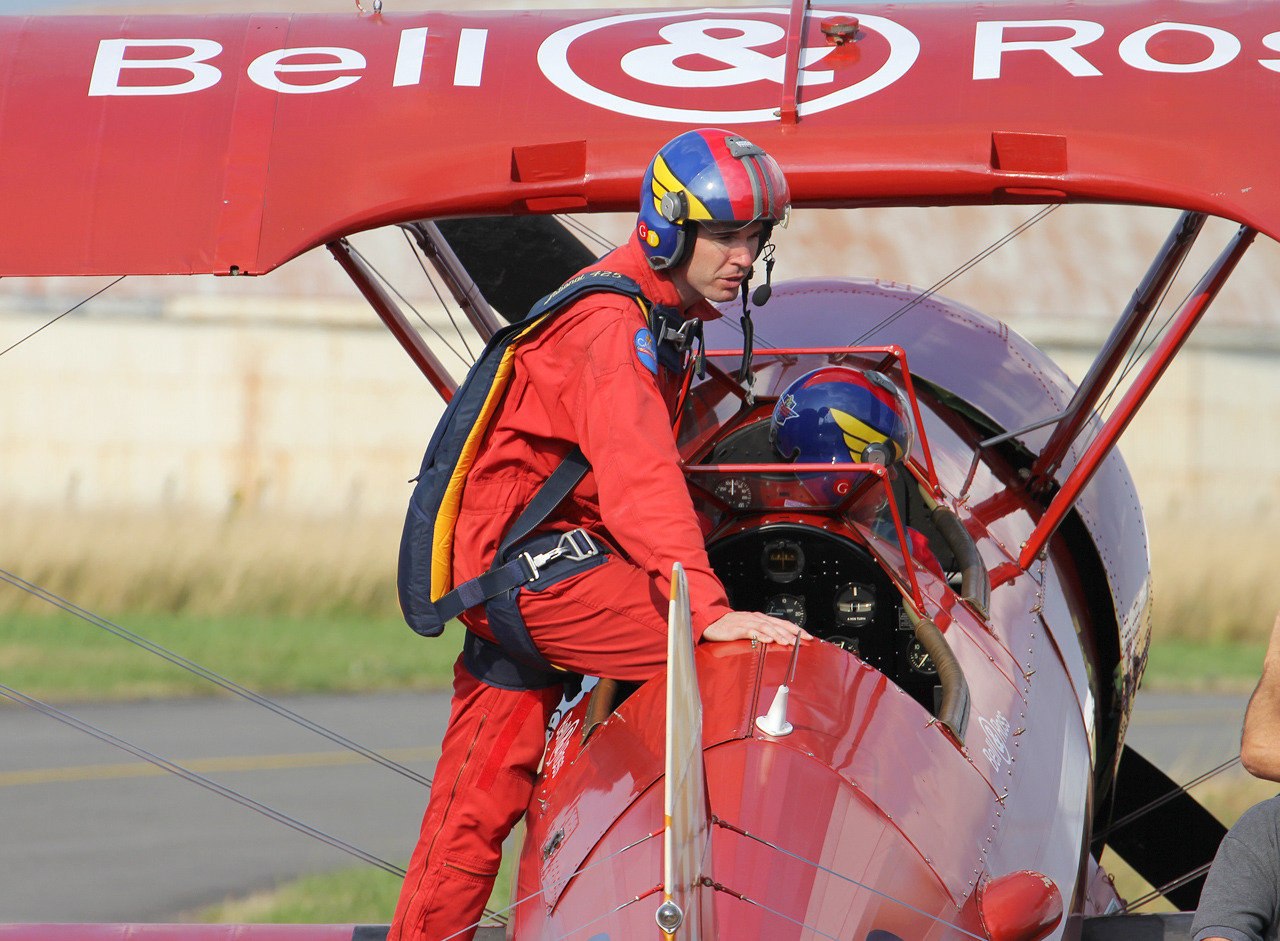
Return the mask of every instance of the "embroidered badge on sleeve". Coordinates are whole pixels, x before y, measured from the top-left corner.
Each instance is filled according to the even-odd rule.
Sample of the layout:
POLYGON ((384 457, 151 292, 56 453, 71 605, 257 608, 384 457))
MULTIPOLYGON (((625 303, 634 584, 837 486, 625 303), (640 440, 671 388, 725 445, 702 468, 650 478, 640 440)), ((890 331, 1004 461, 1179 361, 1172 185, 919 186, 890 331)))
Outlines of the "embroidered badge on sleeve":
POLYGON ((656 354, 656 347, 653 335, 646 327, 637 331, 634 338, 636 355, 641 364, 656 376, 658 372, 656 354))

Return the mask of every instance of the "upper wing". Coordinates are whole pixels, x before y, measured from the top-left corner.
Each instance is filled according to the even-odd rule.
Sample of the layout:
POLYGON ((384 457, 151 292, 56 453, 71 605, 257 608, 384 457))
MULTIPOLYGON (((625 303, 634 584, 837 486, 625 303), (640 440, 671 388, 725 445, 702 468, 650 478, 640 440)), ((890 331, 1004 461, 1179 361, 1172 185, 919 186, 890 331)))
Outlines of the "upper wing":
POLYGON ((1270 105, 1280 94, 1280 40, 1266 4, 1237 0, 1208 3, 1061 1, 842 6, 597 12, 0 18, 0 275, 265 272, 316 245, 367 227, 428 217, 584 210, 635 210, 641 172, 658 145, 689 126, 723 126, 751 137, 780 159, 800 206, 1080 199, 1148 203, 1204 210, 1280 235, 1280 188, 1271 165, 1280 135, 1270 105), (840 14, 859 20, 853 39, 839 44, 840 14))

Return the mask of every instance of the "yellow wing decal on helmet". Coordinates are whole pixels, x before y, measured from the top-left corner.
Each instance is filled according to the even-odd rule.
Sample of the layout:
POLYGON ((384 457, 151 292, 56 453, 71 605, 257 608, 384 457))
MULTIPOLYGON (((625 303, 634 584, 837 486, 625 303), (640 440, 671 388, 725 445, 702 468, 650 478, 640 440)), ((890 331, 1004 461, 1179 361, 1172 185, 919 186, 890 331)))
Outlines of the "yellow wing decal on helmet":
MULTIPOLYGON (((856 461, 860 461, 862 453, 867 446, 873 443, 881 443, 887 440, 886 436, 867 424, 852 415, 833 408, 829 410, 833 419, 843 432, 846 445, 856 461)), ((898 450, 895 443, 894 452, 898 450)))
POLYGON ((703 203, 687 190, 685 184, 681 182, 669 168, 661 154, 654 159, 652 188, 656 207, 660 210, 661 198, 668 192, 683 192, 687 201, 688 207, 687 219, 711 219, 712 215, 703 203))

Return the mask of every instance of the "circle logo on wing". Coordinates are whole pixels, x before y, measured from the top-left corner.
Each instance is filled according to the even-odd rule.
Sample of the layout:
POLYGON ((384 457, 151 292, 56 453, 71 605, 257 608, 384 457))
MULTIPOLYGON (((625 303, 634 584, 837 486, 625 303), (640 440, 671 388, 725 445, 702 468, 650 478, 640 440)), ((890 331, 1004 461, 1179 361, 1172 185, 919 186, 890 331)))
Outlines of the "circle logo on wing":
MULTIPOLYGON (((586 103, 621 114, 662 121, 720 124, 747 124, 777 120, 784 92, 789 12, 786 8, 734 9, 730 8, 624 14, 574 24, 549 36, 538 50, 538 63, 545 76, 562 91, 586 103)), ((798 112, 801 117, 826 111, 881 91, 906 74, 919 56, 919 40, 909 29, 882 17, 859 14, 857 40, 834 45, 821 33, 822 18, 844 14, 811 9, 800 46, 798 112)))

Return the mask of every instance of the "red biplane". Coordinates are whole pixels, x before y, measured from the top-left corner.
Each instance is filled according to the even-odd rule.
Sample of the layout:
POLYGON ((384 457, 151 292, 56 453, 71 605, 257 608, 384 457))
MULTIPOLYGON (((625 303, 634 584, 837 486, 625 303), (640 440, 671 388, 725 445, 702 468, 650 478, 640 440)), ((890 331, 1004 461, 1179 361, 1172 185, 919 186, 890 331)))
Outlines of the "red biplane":
MULTIPOLYGON (((1115 443, 1257 233, 1280 238, 1280 184, 1271 180, 1276 124, 1259 105, 1280 96, 1280 37, 1265 6, 1243 0, 814 5, 800 0, 778 7, 596 12, 7 18, 0 22, 0 275, 264 274, 311 248, 326 244, 443 397, 457 385, 345 237, 376 226, 403 225, 450 284, 481 335, 523 312, 592 256, 553 219, 554 214, 635 210, 641 172, 657 146, 688 127, 727 126, 764 146, 786 169, 797 209, 1091 201, 1144 204, 1184 211, 1079 387, 1032 345, 984 313, 902 285, 843 277, 775 283, 749 359, 734 311, 706 328, 708 374, 691 385, 678 432, 690 489, 709 526, 708 549, 735 605, 800 619, 819 640, 796 649, 676 645, 668 673, 622 698, 603 684, 554 728, 524 841, 507 931, 512 938, 828 938, 861 941, 1076 938, 1135 928, 1097 858, 1110 844, 1181 908, 1191 908, 1222 829, 1123 742, 1149 639, 1149 554, 1141 507, 1115 443), (837 500, 819 501, 769 447, 769 414, 780 391, 801 374, 833 362, 884 370, 909 394, 917 445, 897 475, 864 464, 865 480, 837 500), (1210 214, 1241 225, 1107 419, 1096 411, 1120 364, 1210 214), (1151 815, 1131 814, 1168 790, 1176 796, 1151 815)), ((230 937, 233 929, 189 926, 5 926, 2 938, 230 937)), ((351 926, 235 929, 235 936, 351 937, 351 926)))

